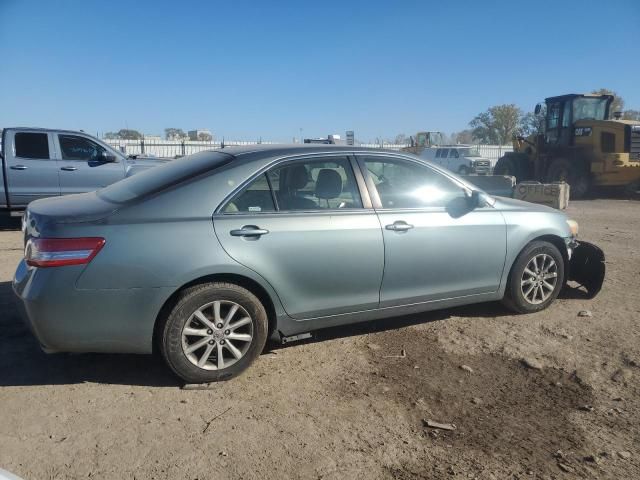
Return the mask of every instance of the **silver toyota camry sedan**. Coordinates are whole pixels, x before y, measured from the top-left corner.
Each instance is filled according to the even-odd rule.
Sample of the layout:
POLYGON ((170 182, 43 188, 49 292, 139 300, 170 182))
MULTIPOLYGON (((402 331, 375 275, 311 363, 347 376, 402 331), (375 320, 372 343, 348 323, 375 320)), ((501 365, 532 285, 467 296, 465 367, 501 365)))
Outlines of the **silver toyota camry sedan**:
POLYGON ((228 379, 246 369, 260 354, 269 338, 286 342, 306 336, 315 329, 478 302, 502 300, 507 307, 523 314, 548 308, 570 277, 571 257, 581 257, 574 276, 597 291, 600 286, 589 269, 590 255, 578 255, 577 224, 555 209, 505 198, 494 198, 447 171, 409 154, 378 150, 321 145, 315 146, 228 148, 196 154, 160 166, 91 193, 39 200, 31 203, 24 217, 25 257, 17 269, 13 285, 28 324, 46 352, 102 352, 149 353, 158 348, 170 368, 186 382, 206 382, 228 379))

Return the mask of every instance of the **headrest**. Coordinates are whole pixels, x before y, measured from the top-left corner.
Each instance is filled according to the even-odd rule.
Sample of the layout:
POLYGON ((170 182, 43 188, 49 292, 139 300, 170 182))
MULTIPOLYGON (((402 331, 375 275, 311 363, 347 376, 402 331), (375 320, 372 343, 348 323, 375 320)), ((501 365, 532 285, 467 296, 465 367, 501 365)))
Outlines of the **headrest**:
POLYGON ((287 182, 289 189, 294 190, 298 190, 304 188, 307 184, 309 180, 309 176, 307 170, 304 165, 295 165, 287 169, 287 182))
POLYGON ((316 185, 316 197, 323 199, 332 199, 338 197, 342 191, 342 179, 340 175, 336 170, 330 169, 321 169, 318 174, 316 185))

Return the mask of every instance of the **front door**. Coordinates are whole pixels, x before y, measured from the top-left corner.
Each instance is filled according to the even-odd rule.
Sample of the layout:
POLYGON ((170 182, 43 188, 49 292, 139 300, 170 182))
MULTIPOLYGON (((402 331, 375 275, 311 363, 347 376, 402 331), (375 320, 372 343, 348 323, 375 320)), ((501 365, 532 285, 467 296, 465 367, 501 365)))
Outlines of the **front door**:
POLYGON ((124 178, 125 174, 125 167, 121 159, 117 156, 115 161, 106 162, 101 155, 106 149, 87 137, 71 134, 57 134, 60 175, 60 185, 61 195, 88 192, 104 187, 124 178))
POLYGON ((368 203, 368 196, 361 196, 351 160, 345 155, 326 155, 283 161, 260 175, 218 210, 214 218, 215 232, 225 251, 238 262, 258 273, 269 282, 278 295, 286 312, 293 318, 304 319, 377 308, 379 301, 379 290, 383 272, 384 252, 382 234, 378 218, 368 203))
POLYGON ((7 166, 7 181, 9 204, 13 207, 25 207, 29 202, 42 198, 60 195, 60 189, 58 173, 58 166, 53 153, 54 149, 50 133, 35 131, 25 131, 15 132, 9 131, 6 140, 5 155, 7 166))
POLYGON ((420 162, 397 157, 372 155, 359 158, 365 174, 383 230, 385 253, 385 269, 380 295, 380 307, 403 305, 494 292, 499 288, 506 254, 506 224, 501 214, 488 205, 473 210, 468 207, 467 194, 462 186, 443 173, 420 162))

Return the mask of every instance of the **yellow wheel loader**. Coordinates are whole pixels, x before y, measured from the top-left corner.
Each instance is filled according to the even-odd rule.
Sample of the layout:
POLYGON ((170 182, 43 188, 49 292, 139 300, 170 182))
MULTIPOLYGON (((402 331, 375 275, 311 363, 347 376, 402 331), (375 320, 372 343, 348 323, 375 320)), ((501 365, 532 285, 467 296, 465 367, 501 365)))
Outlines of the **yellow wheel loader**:
MULTIPOLYGON (((614 97, 610 95, 569 94, 545 99, 546 108, 544 134, 514 138, 514 152, 509 152, 499 159, 494 170, 494 175, 514 175, 518 182, 529 180, 545 182, 565 181, 570 184, 571 198, 582 198, 594 187, 624 187, 636 196, 640 188, 640 122, 620 119, 620 112, 614 112, 614 119, 609 119, 610 107, 614 97)), ((539 114, 543 105, 537 104, 535 112, 539 114)))

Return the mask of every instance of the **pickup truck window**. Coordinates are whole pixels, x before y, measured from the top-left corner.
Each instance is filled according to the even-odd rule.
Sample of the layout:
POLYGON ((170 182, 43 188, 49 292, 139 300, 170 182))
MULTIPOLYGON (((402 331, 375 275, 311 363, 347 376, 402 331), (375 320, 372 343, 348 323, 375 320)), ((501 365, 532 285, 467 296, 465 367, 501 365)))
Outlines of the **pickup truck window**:
POLYGON ((106 149, 83 137, 71 135, 58 135, 61 151, 62 159, 67 160, 74 160, 89 161, 97 159, 100 153, 106 149))
POLYGON ((49 154, 48 135, 44 133, 17 132, 14 139, 16 153, 16 157, 31 159, 50 159, 49 154))

